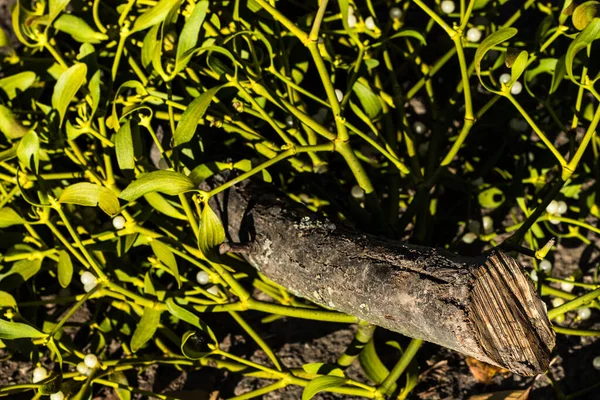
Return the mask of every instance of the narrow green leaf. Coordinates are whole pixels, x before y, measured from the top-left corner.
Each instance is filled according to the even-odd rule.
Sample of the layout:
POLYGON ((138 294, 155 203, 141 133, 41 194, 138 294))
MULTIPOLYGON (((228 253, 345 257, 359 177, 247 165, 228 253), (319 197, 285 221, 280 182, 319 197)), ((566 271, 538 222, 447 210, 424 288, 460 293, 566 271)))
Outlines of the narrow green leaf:
POLYGON ((180 173, 172 171, 155 171, 148 173, 142 174, 134 181, 121 193, 119 197, 127 202, 131 202, 149 193, 158 192, 172 196, 195 190, 196 188, 192 180, 180 173))
MULTIPOLYGON (((56 359, 59 363, 59 364, 62 369, 63 360, 62 355, 57 345, 56 344, 55 339, 56 338, 52 337, 48 340, 47 345, 48 349, 55 355, 56 359)), ((57 389, 52 392, 50 393, 55 393, 55 392, 60 389, 57 389)))
POLYGON ((14 139, 20 138, 26 135, 28 131, 20 122, 14 115, 10 109, 0 104, 0 130, 9 140, 14 139))
POLYGON ((562 55, 558 60, 554 69, 552 78, 551 87, 549 93, 551 94, 555 92, 558 88, 560 84, 563 80, 566 72, 566 55, 562 55))
POLYGON ((196 3, 192 12, 186 21, 179 37, 176 55, 176 65, 175 69, 181 71, 187 63, 182 63, 184 54, 195 47, 198 41, 200 30, 204 21, 208 9, 209 1, 207 0, 201 0, 196 3))
POLYGON ((0 228, 5 228, 10 226, 24 224, 25 222, 16 211, 9 207, 5 207, 0 210, 0 228))
MULTIPOLYGON (((8 283, 11 289, 15 287, 15 284, 19 284, 28 280, 32 277, 37 274, 41 267, 42 262, 42 258, 37 258, 30 260, 28 259, 16 261, 10 269, 4 274, 0 275, 0 282, 5 280, 12 275, 18 275, 20 281, 8 283)), ((5 289, 9 290, 9 287, 5 287, 5 289)))
POLYGON ((204 181, 216 173, 220 171, 227 170, 231 169, 231 163, 225 163, 214 161, 216 162, 209 162, 199 165, 192 170, 189 175, 189 178, 197 185, 204 181))
POLYGON ((417 39, 422 45, 426 45, 426 40, 423 34, 415 30, 411 29, 402 29, 387 38, 388 41, 396 38, 403 37, 411 37, 417 39))
POLYGON ((4 30, 5 29, 0 29, 0 47, 7 47, 11 46, 11 41, 9 37, 4 30))
POLYGON ((382 383, 389 374, 389 371, 381 361, 376 351, 374 341, 372 338, 365 346, 359 356, 359 360, 361 367, 369 379, 378 385, 378 384, 382 383))
POLYGON ((26 324, 17 322, 13 322, 2 319, 0 319, 0 339, 10 339, 8 340, 27 338, 40 338, 48 336, 34 327, 26 324))
POLYGON ((48 23, 51 24, 54 20, 67 6, 70 2, 72 0, 49 0, 48 5, 49 3, 49 18, 48 23))
MULTIPOLYGON (((129 383, 124 373, 120 371, 112 372, 108 377, 109 380, 129 387, 129 383)), ((131 392, 128 390, 120 387, 115 389, 114 389, 118 396, 120 400, 131 400, 131 392)))
POLYGON ((146 68, 151 64, 153 58, 156 51, 158 51, 157 47, 160 43, 157 37, 159 31, 160 25, 155 25, 147 32, 143 40, 141 58, 143 67, 146 68))
POLYGON ((74 204, 78 205, 94 207, 99 206, 107 215, 114 216, 119 212, 120 205, 117 196, 109 189, 99 185, 85 182, 81 182, 69 186, 64 190, 59 199, 60 203, 74 204))
POLYGON ((96 31, 83 19, 70 14, 63 14, 55 20, 54 27, 58 30, 70 35, 74 40, 83 43, 88 43, 97 44, 108 39, 108 36, 100 32, 96 31))
POLYGON ((208 334, 215 345, 217 345, 218 341, 211 328, 205 323, 196 315, 190 311, 176 304, 173 298, 166 299, 166 304, 169 311, 172 315, 190 324, 204 332, 208 334))
POLYGON ((199 248, 206 257, 208 258, 214 254, 215 248, 225 241, 225 232, 221 221, 209 205, 205 204, 201 214, 198 243, 199 248))
POLYGON ((92 76, 88 84, 88 88, 92 99, 92 103, 91 108, 92 108, 91 115, 90 119, 95 115, 97 110, 100 103, 101 91, 100 93, 101 77, 100 69, 98 69, 92 76))
POLYGON ((354 92, 357 96, 362 106, 369 118, 374 119, 381 115, 382 109, 382 105, 378 96, 367 86, 359 80, 355 82, 352 88, 354 92))
POLYGON ((348 22, 348 18, 350 14, 349 9, 350 5, 348 0, 339 0, 338 2, 340 10, 342 17, 342 22, 344 29, 354 42, 355 43, 359 43, 359 39, 355 29, 350 27, 348 22))
POLYGON ((122 171, 133 171, 135 167, 135 159, 133 135, 139 135, 139 128, 137 122, 129 118, 124 124, 122 124, 115 137, 115 149, 117 160, 119 167, 122 171))
POLYGON ((181 0, 160 0, 156 5, 144 13, 136 19, 130 33, 131 34, 147 29, 161 22, 163 22, 172 8, 180 4, 181 0))
POLYGON ((187 217, 182 213, 166 199, 163 196, 156 192, 152 192, 144 195, 143 197, 154 210, 173 218, 181 220, 187 220, 187 217))
POLYGON ((490 91, 494 92, 494 89, 488 87, 483 80, 481 76, 481 63, 484 57, 490 49, 491 50, 494 46, 501 44, 514 36, 518 33, 517 29, 510 27, 506 28, 502 28, 488 36, 483 41, 478 47, 475 54, 474 60, 476 68, 476 72, 483 86, 490 91))
POLYGON ((565 58, 565 65, 567 74, 572 81, 579 84, 575 78, 573 72, 573 64, 578 53, 599 37, 600 33, 600 18, 594 18, 587 26, 584 30, 580 32, 578 36, 572 41, 567 50, 565 58))
POLYGON ((204 115, 213 98, 216 94, 223 86, 217 86, 208 90, 192 101, 184 112, 179 122, 178 122, 174 136, 174 145, 177 146, 187 143, 191 140, 196 130, 199 121, 204 115))
POLYGON ((17 156, 20 162, 30 169, 37 173, 39 165, 39 150, 40 146, 38 134, 33 131, 29 131, 22 139, 17 149, 17 156))
POLYGON ((155 296, 156 295, 156 291, 153 283, 151 279, 149 271, 144 275, 144 293, 147 294, 155 296))
POLYGON ((0 89, 2 89, 10 100, 14 99, 17 95, 17 90, 22 92, 31 87, 36 80, 36 73, 29 71, 25 71, 0 79, 0 89))
POLYGON ((324 391, 328 389, 335 388, 339 387, 345 384, 346 380, 347 379, 335 376, 324 376, 311 380, 304 389, 302 396, 302 400, 309 400, 313 398, 317 393, 324 391))
POLYGON ((59 250, 59 259, 57 268, 59 284, 64 288, 67 288, 70 284, 72 279, 73 273, 73 267, 71 258, 68 252, 63 250, 59 250))
POLYGON ((86 64, 78 63, 72 66, 61 74, 55 85, 52 97, 52 107, 59 112, 60 120, 61 126, 68 107, 75 96, 79 89, 84 83, 86 78, 87 68, 86 64))
POLYGON ((306 372, 310 374, 319 374, 324 375, 335 376, 344 378, 345 377, 343 369, 330 364, 322 363, 310 363, 302 365, 302 369, 306 372))
POLYGON ((180 277, 177 263, 176 259, 174 255, 168 246, 158 240, 154 239, 150 243, 152 249, 155 255, 164 265, 168 267, 172 274, 175 278, 178 284, 178 287, 181 288, 181 281, 180 277))
POLYGON ((13 307, 13 308, 17 307, 17 305, 16 301, 12 295, 4 291, 0 291, 0 307, 13 307))
POLYGON ((196 360, 200 359, 210 354, 212 350, 208 347, 207 343, 202 340, 197 340, 199 337, 203 339, 203 336, 198 336, 198 332, 192 331, 186 331, 182 337, 181 344, 181 349, 182 353, 185 357, 189 359, 196 360))
POLYGON ((162 311, 149 308, 144 308, 142 316, 133 334, 130 345, 131 350, 133 353, 137 352, 140 348, 154 336, 160 322, 160 318, 162 311))
POLYGON ((520 51, 518 55, 512 64, 511 69, 511 80, 508 84, 512 87, 512 83, 516 82, 522 74, 527 66, 528 56, 527 51, 522 50, 524 51, 520 51))

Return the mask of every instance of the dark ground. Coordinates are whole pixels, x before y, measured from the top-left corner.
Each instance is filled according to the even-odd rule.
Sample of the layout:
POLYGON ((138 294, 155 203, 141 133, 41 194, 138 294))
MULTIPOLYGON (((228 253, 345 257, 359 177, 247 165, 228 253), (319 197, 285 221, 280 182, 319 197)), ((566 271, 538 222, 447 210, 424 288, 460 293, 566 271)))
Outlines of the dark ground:
MULTIPOLYGON (((497 374, 489 384, 478 383, 469 370, 463 355, 426 343, 417 355, 421 372, 420 381, 410 398, 427 400, 466 399, 473 395, 502 390, 515 390, 533 387, 529 399, 555 399, 548 377, 543 375, 533 378, 525 378, 509 374, 497 374)), ((352 340, 356 327, 289 319, 282 319, 268 325, 260 325, 260 315, 254 314, 249 320, 268 342, 286 367, 295 368, 311 362, 334 362, 352 340)), ((186 391, 190 398, 199 399, 208 398, 207 393, 216 391, 225 398, 251 391, 264 385, 265 381, 237 376, 208 368, 192 372, 178 371, 173 368, 160 368, 150 367, 139 375, 131 375, 130 380, 135 377, 140 388, 160 392, 186 391)), ((549 373, 566 395, 600 382, 600 371, 592 368, 592 359, 600 355, 600 340, 592 338, 558 335, 557 340, 557 351, 549 373)), ((600 252, 593 246, 571 248, 567 241, 559 245, 555 255, 553 277, 568 277, 577 267, 584 273, 586 282, 591 283, 593 270, 599 262, 600 252)), ((223 340, 222 347, 239 356, 247 357, 258 363, 268 363, 266 355, 255 346, 229 318, 225 316, 219 324, 223 340)), ((0 365, 0 385, 29 382, 32 368, 29 361, 1 360, 0 365)), ((393 339, 405 345, 409 341, 398 334, 380 329, 376 334, 378 352, 387 366, 391 367, 398 357, 397 352, 383 343, 393 339)), ((269 400, 293 400, 301 398, 302 388, 292 386, 265 396, 269 400)), ((587 321, 574 323, 573 327, 600 330, 600 311, 593 309, 591 318, 587 321)), ((5 29, 10 23, 6 0, 0 0, 0 23, 5 29)), ((348 371, 350 377, 361 380, 365 380, 356 361, 348 371)), ((314 399, 356 399, 352 397, 326 394, 318 395, 314 399)), ((111 390, 100 394, 96 399, 118 399, 111 390)), ((577 399, 600 399, 599 391, 577 399)), ((599 245, 599 238, 588 233, 589 238, 599 245)), ((86 320, 84 312, 73 319, 86 320)), ((528 261, 523 258, 522 263, 527 266, 528 261)))

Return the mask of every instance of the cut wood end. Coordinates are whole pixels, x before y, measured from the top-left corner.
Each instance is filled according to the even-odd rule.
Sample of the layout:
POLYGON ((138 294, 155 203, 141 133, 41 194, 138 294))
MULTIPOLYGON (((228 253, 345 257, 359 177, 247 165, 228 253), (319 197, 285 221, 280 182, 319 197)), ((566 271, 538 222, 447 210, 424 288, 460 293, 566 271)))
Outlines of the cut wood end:
POLYGON ((471 294, 471 305, 467 311, 476 334, 476 338, 487 356, 498 365, 520 375, 531 376, 545 372, 549 365, 551 353, 555 345, 555 336, 547 316, 545 305, 538 295, 531 281, 523 272, 518 262, 501 251, 494 249, 477 271, 471 294))

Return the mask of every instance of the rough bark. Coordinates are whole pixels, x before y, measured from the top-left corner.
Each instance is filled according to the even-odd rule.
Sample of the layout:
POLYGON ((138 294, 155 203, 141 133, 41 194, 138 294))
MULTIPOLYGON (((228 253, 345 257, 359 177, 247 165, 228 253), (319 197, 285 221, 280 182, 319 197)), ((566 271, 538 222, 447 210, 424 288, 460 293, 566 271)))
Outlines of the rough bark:
POLYGON ((536 375, 547 369, 555 340, 545 309, 532 284, 515 260, 498 249, 478 258, 460 257, 442 250, 392 241, 359 232, 348 226, 337 225, 277 192, 254 183, 230 191, 221 200, 219 206, 225 225, 229 227, 230 241, 251 242, 248 259, 260 272, 297 295, 328 308, 340 311, 413 338, 418 338, 444 346, 486 362, 500 366, 522 375, 536 375))

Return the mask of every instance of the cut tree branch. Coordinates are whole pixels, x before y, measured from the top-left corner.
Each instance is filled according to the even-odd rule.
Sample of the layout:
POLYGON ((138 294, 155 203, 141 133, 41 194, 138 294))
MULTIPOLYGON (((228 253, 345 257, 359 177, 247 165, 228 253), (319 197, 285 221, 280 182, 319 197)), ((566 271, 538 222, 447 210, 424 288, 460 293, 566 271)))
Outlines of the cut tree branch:
POLYGON ((422 339, 457 351, 485 362, 505 368, 521 375, 541 374, 548 368, 551 352, 555 345, 555 336, 548 320, 545 306, 517 261, 498 249, 476 258, 461 257, 442 250, 398 242, 362 233, 346 225, 336 224, 310 211, 267 185, 253 182, 232 189, 218 199, 218 207, 231 242, 250 243, 245 255, 252 265, 269 278, 299 296, 330 309, 336 310, 410 337, 422 339))

